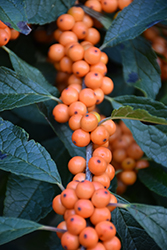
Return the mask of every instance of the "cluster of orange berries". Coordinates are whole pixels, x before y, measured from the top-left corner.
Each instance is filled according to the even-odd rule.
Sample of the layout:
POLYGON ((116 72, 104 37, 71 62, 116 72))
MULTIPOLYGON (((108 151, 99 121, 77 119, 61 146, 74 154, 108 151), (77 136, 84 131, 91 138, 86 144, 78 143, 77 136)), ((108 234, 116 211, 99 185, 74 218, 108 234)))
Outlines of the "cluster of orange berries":
POLYGON ((121 170, 121 171, 117 176, 117 193, 120 194, 124 193, 128 185, 132 185, 136 182, 137 176, 137 170, 145 168, 149 166, 149 162, 145 159, 141 159, 144 153, 139 146, 135 141, 131 132, 127 127, 123 121, 116 125, 116 131, 109 139, 109 147, 112 152, 112 160, 111 162, 115 169, 116 170, 121 170))
POLYGON ((163 28, 159 29, 158 27, 154 26, 145 31, 144 34, 145 38, 150 41, 153 49, 157 54, 158 58, 157 59, 159 65, 161 69, 161 79, 163 80, 167 80, 167 39, 166 41, 167 34, 166 29, 163 28))
POLYGON ((118 10, 118 9, 121 10, 129 5, 132 1, 133 0, 99 0, 101 1, 97 0, 89 0, 85 2, 85 6, 86 6, 98 12, 102 12, 103 11, 107 13, 112 13, 118 10))
POLYGON ((0 20, 0 46, 2 46, 6 45, 9 41, 10 40, 14 40, 18 38, 16 37, 18 37, 20 33, 17 31, 13 29, 11 29, 5 24, 0 20))

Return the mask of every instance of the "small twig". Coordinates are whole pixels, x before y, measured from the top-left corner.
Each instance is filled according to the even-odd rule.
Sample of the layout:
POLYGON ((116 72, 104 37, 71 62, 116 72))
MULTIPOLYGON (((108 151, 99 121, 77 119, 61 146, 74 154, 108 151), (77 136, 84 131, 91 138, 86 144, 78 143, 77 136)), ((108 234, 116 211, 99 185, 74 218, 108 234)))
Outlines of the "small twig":
POLYGON ((91 141, 86 148, 86 180, 92 181, 92 173, 90 171, 88 167, 88 163, 91 157, 92 157, 93 149, 93 145, 91 141))
POLYGON ((127 204, 117 203, 110 203, 106 206, 111 206, 115 207, 126 208, 127 206, 127 204))
POLYGON ((62 229, 57 228, 55 227, 47 226, 43 226, 39 229, 43 230, 56 232, 63 233, 64 233, 68 230, 62 229))
POLYGON ((60 183, 56 183, 61 190, 61 191, 65 190, 64 186, 60 183))

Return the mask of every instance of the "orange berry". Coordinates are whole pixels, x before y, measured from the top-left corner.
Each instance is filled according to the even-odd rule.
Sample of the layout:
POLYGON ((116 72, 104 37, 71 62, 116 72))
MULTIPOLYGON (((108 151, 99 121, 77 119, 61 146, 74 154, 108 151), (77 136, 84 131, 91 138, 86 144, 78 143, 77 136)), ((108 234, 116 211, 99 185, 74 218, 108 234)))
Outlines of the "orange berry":
POLYGON ((96 144, 101 145, 105 143, 107 140, 108 142, 109 136, 109 134, 105 127, 100 125, 101 126, 99 126, 93 131, 91 133, 90 138, 91 136, 91 141, 96 144))
POLYGON ((96 64, 100 62, 101 55, 101 51, 96 47, 92 46, 91 47, 85 50, 84 54, 84 58, 87 63, 92 64, 96 64))
MULTIPOLYGON (((62 222, 58 224, 57 228, 60 229, 67 230, 66 222, 64 221, 62 221, 62 222)), ((64 233, 56 232, 57 236, 61 239, 61 238, 63 234, 64 233)))
POLYGON ((63 45, 59 44, 54 44, 49 47, 48 56, 51 60, 55 61, 59 61, 63 58, 65 54, 65 50, 63 45))
POLYGON ((103 221, 110 221, 111 219, 111 215, 110 210, 106 207, 102 207, 104 208, 95 208, 93 213, 90 217, 90 219, 91 223, 95 225, 100 222, 103 221))
POLYGON ((127 157, 129 158, 126 158, 122 161, 121 166, 123 170, 133 170, 135 168, 136 164, 135 160, 133 158, 127 157))
POLYGON ((83 47, 79 44, 76 43, 76 44, 71 45, 68 50, 67 53, 69 57, 72 61, 78 61, 83 59, 84 51, 83 47))
POLYGON ((113 90, 114 89, 114 85, 112 80, 108 77, 103 77, 102 83, 100 87, 104 93, 106 95, 110 94, 113 90))
POLYGON ((120 148, 116 149, 113 151, 113 160, 119 163, 121 163, 127 156, 126 151, 124 149, 120 148))
POLYGON ((90 0, 85 2, 85 6, 86 6, 94 10, 94 11, 101 12, 102 8, 101 7, 101 3, 99 1, 95 0, 90 0))
POLYGON ((109 221, 102 221, 98 223, 95 227, 95 229, 97 233, 100 240, 104 241, 109 240, 115 236, 116 234, 116 229, 113 223, 109 221))
POLYGON ((64 233, 61 238, 61 244, 64 249, 71 250, 77 250, 80 244, 79 241, 79 237, 75 235, 71 234, 68 231, 64 233))
POLYGON ((72 61, 69 57, 65 56, 60 60, 60 70, 67 73, 71 74, 72 72, 72 66, 73 62, 72 61))
POLYGON ((52 207, 54 211, 58 214, 63 215, 66 209, 62 203, 61 200, 60 195, 58 195, 53 199, 52 203, 52 207))
POLYGON ((117 187, 116 192, 118 195, 122 195, 126 190, 127 189, 127 185, 122 182, 121 180, 117 179, 117 187))
POLYGON ((96 102, 96 98, 93 90, 89 88, 85 88, 84 90, 83 88, 79 94, 79 101, 80 101, 86 105, 86 107, 90 107, 94 105, 96 102))
POLYGON ((61 100, 62 100, 64 104, 68 105, 72 104, 72 103, 77 101, 78 99, 78 91, 71 87, 68 87, 64 89, 61 94, 61 100))
POLYGON ((72 31, 75 33, 78 38, 79 39, 81 40, 85 38, 88 32, 88 28, 86 24, 82 21, 78 22, 76 22, 73 27, 72 31))
POLYGON ((76 174, 73 178, 73 180, 77 180, 81 182, 81 181, 85 180, 86 176, 86 174, 84 173, 80 173, 76 174))
POLYGON ((94 208, 93 204, 92 203, 89 199, 80 199, 75 203, 74 207, 76 214, 77 214, 84 218, 88 218, 93 214, 94 208))
POLYGON ((90 67, 90 71, 93 71, 101 73, 103 76, 107 73, 107 69, 106 65, 102 62, 100 61, 99 63, 91 65, 90 67))
POLYGON ((98 125, 98 121, 95 115, 91 113, 87 113, 81 118, 80 123, 81 129, 82 129, 87 132, 90 132, 94 130, 98 125))
POLYGON ((104 241, 103 244, 106 250, 112 250, 110 249, 115 250, 120 250, 121 248, 121 243, 119 239, 117 238, 119 237, 114 236, 113 238, 107 241, 104 241))
POLYGON ((73 88, 79 93, 81 91, 82 87, 80 84, 74 83, 70 85, 69 86, 73 88))
POLYGON ((110 211, 110 212, 114 210, 116 207, 114 206, 108 205, 111 203, 117 203, 117 199, 114 195, 110 193, 110 197, 109 204, 108 203, 107 207, 110 211))
POLYGON ((88 28, 88 30, 87 34, 85 38, 85 40, 90 42, 94 45, 98 43, 100 40, 100 34, 98 30, 92 27, 90 28, 88 28))
POLYGON ((76 190, 76 194, 79 199, 90 199, 92 196, 95 190, 94 185, 92 184, 93 183, 87 180, 85 180, 81 182, 77 185, 76 190))
POLYGON ((109 136, 113 135, 115 133, 116 129, 116 125, 114 121, 112 120, 108 120, 104 121, 101 125, 102 125, 106 128, 109 133, 109 136))
POLYGON ((93 181, 101 182, 100 183, 104 186, 102 187, 109 188, 110 184, 110 180, 109 176, 105 173, 101 174, 103 175, 95 176, 93 176, 93 181))
POLYGON ((114 165, 108 164, 106 169, 105 173, 109 176, 110 180, 114 180, 113 179, 115 175, 115 168, 112 166, 114 165))
POLYGON ((108 57, 106 53, 101 51, 101 56, 100 61, 104 63, 105 64, 109 63, 108 62, 108 57))
POLYGON ((104 187, 101 183, 96 181, 92 181, 93 184, 95 189, 96 190, 104 187))
POLYGON ((0 29, 4 29, 8 26, 7 25, 0 20, 0 29))
POLYGON ((82 8, 77 6, 74 6, 70 8, 67 13, 71 15, 72 15, 76 22, 81 21, 83 20, 84 14, 85 14, 83 9, 82 8))
POLYGON ((18 38, 20 34, 20 32, 14 29, 11 29, 11 33, 10 40, 14 40, 18 38))
POLYGON ((95 111, 91 111, 91 113, 95 115, 97 118, 98 122, 100 122, 100 114, 99 113, 95 111))
POLYGON ((82 116, 81 114, 75 114, 77 115, 72 115, 69 120, 68 123, 70 128, 74 131, 77 129, 81 128, 80 123, 82 116))
POLYGON ((77 197, 74 189, 66 189, 64 190, 63 190, 60 196, 61 196, 61 201, 64 206, 68 209, 70 209, 74 208, 74 205, 78 199, 77 197))
POLYGON ((71 74, 68 79, 67 84, 68 82, 68 86, 69 85, 76 83, 74 84, 80 84, 81 86, 82 82, 82 78, 77 77, 75 74, 71 74))
POLYGON ((68 31, 72 29, 75 23, 75 21, 73 17, 74 16, 72 16, 69 14, 62 14, 62 15, 58 17, 57 21, 57 25, 60 30, 64 31, 68 31))
POLYGON ((118 8, 122 10, 124 8, 128 6, 132 1, 133 0, 117 0, 118 2, 118 8))
POLYGON ((77 44, 77 45, 80 43, 73 41, 75 42, 70 42, 65 45, 65 55, 68 56, 68 52, 70 47, 72 48, 73 46, 77 44))
POLYGON ((71 31, 65 31, 60 35, 59 39, 59 43, 63 45, 64 46, 66 46, 68 43, 73 42, 78 42, 78 39, 75 33, 71 31))
POLYGON ((59 42, 60 35, 64 32, 63 31, 59 29, 57 29, 53 32, 53 36, 55 40, 59 42))
POLYGON ((68 188, 73 189, 75 190, 79 182, 80 181, 75 180, 71 180, 73 181, 70 181, 66 187, 66 189, 70 189, 68 188))
POLYGON ((83 77, 89 72, 89 68, 90 68, 88 63, 83 60, 79 60, 79 61, 74 62, 72 66, 72 70, 73 74, 74 74, 78 77, 83 77))
POLYGON ((69 119, 69 109, 67 105, 63 104, 59 104, 57 105, 56 105, 52 112, 55 120, 60 123, 64 123, 68 121, 69 119))
POLYGON ((126 151, 127 155, 135 160, 139 160, 143 155, 144 153, 141 149, 139 145, 135 142, 133 142, 127 149, 126 151))
POLYGON ((98 148, 94 150, 93 155, 94 156, 99 156, 103 158, 107 163, 110 163, 112 159, 112 155, 111 151, 107 148, 101 146, 101 147, 98 148))
POLYGON ((83 103, 79 101, 72 103, 69 107, 69 115, 71 116, 75 114, 79 114, 84 115, 87 111, 86 105, 83 103))
POLYGON ((102 208, 107 206, 110 200, 110 193, 107 189, 103 188, 101 189, 96 190, 92 196, 91 200, 93 204, 95 207, 102 208))
POLYGON ((75 175, 78 173, 80 173, 84 171, 86 167, 86 161, 83 157, 79 156, 74 156, 73 159, 72 157, 68 163, 68 168, 71 173, 75 175))
POLYGON ((138 160, 136 163, 136 167, 135 168, 136 170, 143 169, 149 167, 149 162, 148 161, 143 159, 144 160, 140 159, 142 160, 138 160))
POLYGON ((112 13, 116 11, 118 7, 118 0, 111 0, 113 1, 109 0, 101 0, 101 6, 103 11, 107 13, 112 13))
POLYGON ((93 25, 93 20, 89 15, 85 14, 82 21, 86 24, 88 28, 91 28, 93 25))
POLYGON ((0 46, 4 46, 5 45, 9 42, 10 38, 10 36, 6 30, 7 28, 3 29, 0 29, 0 46))
POLYGON ((89 248, 93 247, 97 244, 98 240, 98 236, 97 233, 93 227, 85 227, 87 228, 83 229, 79 236, 79 240, 80 244, 87 248, 89 247, 89 248))
POLYGON ((67 217, 66 223, 68 232, 74 235, 79 235, 82 230, 86 227, 86 220, 82 217, 76 214, 74 215, 73 215, 68 218, 67 217))
POLYGON ((98 242, 93 248, 91 247, 92 248, 87 248, 87 250, 106 250, 103 244, 104 243, 98 242))
POLYGON ((84 79, 85 83, 85 84, 88 88, 95 89, 100 87, 102 83, 103 76, 98 72, 96 72, 90 71, 92 72, 88 72, 85 77, 84 79))
POLYGON ((87 132, 81 129, 78 129, 74 131, 72 135, 72 141, 76 146, 80 147, 84 147, 88 145, 90 141, 90 134, 87 132))
POLYGON ((96 97, 96 104, 100 104, 104 99, 104 93, 101 88, 96 88, 95 90, 94 88, 94 93, 96 97))
POLYGON ((137 177, 136 173, 132 170, 126 170, 128 171, 124 171, 120 173, 119 172, 119 177, 122 182, 127 185, 132 185, 136 182, 137 178, 137 177))
POLYGON ((63 215, 65 222, 70 216, 71 218, 71 216, 76 214, 74 209, 66 209, 64 215, 64 217, 63 215))
POLYGON ((88 163, 88 167, 91 173, 97 176, 103 174, 105 172, 107 165, 106 161, 103 158, 99 156, 92 156, 89 161, 88 163))

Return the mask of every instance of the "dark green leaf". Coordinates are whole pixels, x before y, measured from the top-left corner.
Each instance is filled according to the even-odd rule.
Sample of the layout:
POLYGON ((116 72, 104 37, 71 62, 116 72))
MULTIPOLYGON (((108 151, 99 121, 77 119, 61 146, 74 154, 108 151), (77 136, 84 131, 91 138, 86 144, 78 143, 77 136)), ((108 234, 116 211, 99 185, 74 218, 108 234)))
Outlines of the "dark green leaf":
POLYGON ((138 37, 138 38, 125 42, 120 50, 122 57, 123 70, 125 82, 131 86, 135 87, 143 92, 145 96, 147 96, 154 99, 158 92, 161 86, 160 69, 158 64, 156 60, 157 58, 156 54, 155 53, 152 49, 150 44, 143 39, 142 37, 138 37))
POLYGON ((25 106, 30 104, 37 103, 41 101, 45 101, 51 99, 55 99, 55 97, 51 95, 48 91, 37 83, 28 78, 23 75, 18 74, 16 73, 12 70, 2 67, 0 69, 0 111, 11 109, 18 107, 25 106))
POLYGON ((58 16, 66 12, 75 2, 75 0, 68 0, 64 1, 60 0, 49 0, 45 1, 41 0, 25 0, 26 4, 26 11, 29 23, 39 24, 41 25, 43 24, 52 22, 56 20, 58 16))
MULTIPOLYGON (((132 216, 129 212, 124 209, 120 208, 116 208, 112 213, 112 220, 115 226, 116 226, 117 232, 120 237, 122 241, 122 245, 123 249, 134 250, 147 250, 149 249, 154 250, 158 250, 160 249, 154 241, 138 223, 132 216)), ((117 196, 118 202, 128 204, 125 200, 117 196)))
POLYGON ((35 180, 22 176, 17 176, 13 174, 9 177, 7 185, 6 196, 4 204, 4 216, 9 217, 18 217, 34 221, 39 221, 40 219, 45 217, 52 209, 52 201, 55 195, 55 190, 52 185, 48 183, 35 180))
POLYGON ((110 46, 114 46, 123 42, 127 40, 131 40, 140 35, 143 31, 157 23, 161 21, 167 17, 167 4, 166 0, 154 0, 150 1, 140 0, 135 0, 126 8, 125 8, 119 13, 118 14, 116 18, 112 23, 106 34, 103 45, 102 44, 101 49, 110 46))
POLYGON ((0 245, 4 244, 13 240, 24 235, 40 229, 42 228, 42 225, 39 224, 32 221, 15 218, 9 217, 0 217, 0 245))
POLYGON ((18 127, 7 121, 0 120, 0 149, 2 156, 0 162, 0 168, 6 171, 12 172, 17 175, 22 175, 34 179, 48 182, 58 184, 56 185, 61 185, 61 181, 56 165, 52 159, 47 151, 39 143, 35 143, 32 139, 28 141, 28 134, 22 129, 18 127))
POLYGON ((157 244, 161 249, 166 249, 167 247, 167 229, 166 225, 167 217, 167 209, 157 206, 153 206, 138 204, 128 204, 126 208, 129 212, 140 225, 144 228, 147 233, 157 244))
POLYGON ((43 115, 44 115, 54 131, 63 143, 66 148, 71 156, 72 157, 78 155, 85 157, 85 148, 81 148, 76 146, 72 143, 71 137, 72 135, 72 131, 67 124, 62 124, 55 121, 52 114, 52 111, 55 105, 56 104, 50 101, 48 102, 38 104, 39 109, 43 115))
POLYGON ((13 1, 7 0, 1 0, 0 5, 0 20, 1 20, 7 24, 8 26, 13 28, 17 30, 26 35, 30 33, 31 29, 27 24, 28 21, 25 6, 26 8, 26 4, 25 1, 19 0, 11 0, 13 1))
POLYGON ((150 166, 149 168, 145 169, 139 171, 138 174, 139 177, 141 182, 148 188, 152 191, 162 196, 167 197, 167 173, 166 173, 160 168, 153 168, 150 166))

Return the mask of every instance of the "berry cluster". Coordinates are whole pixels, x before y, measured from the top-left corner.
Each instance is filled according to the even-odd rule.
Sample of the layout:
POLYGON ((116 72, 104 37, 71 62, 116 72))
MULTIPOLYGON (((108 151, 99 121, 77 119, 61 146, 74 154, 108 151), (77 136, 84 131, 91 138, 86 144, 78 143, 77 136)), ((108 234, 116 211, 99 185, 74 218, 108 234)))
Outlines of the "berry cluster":
POLYGON ((13 29, 11 29, 5 24, 0 20, 0 46, 2 46, 6 45, 9 41, 10 40, 14 40, 19 36, 19 32, 13 29))
POLYGON ((117 176, 117 194, 121 194, 125 191, 127 186, 130 185, 134 184, 137 178, 137 170, 145 168, 149 166, 149 162, 147 160, 141 159, 144 153, 139 146, 135 141, 130 130, 127 127, 123 121, 116 125, 116 131, 109 139, 109 147, 113 154, 112 160, 112 164, 116 170, 121 170, 121 171, 117 176))
POLYGON ((153 49, 157 54, 158 58, 157 59, 159 65, 161 69, 161 78, 162 80, 166 80, 167 78, 167 43, 166 38, 167 36, 166 29, 161 28, 161 30, 159 29, 155 26, 153 26, 145 31, 144 34, 145 38, 150 41, 153 49))

